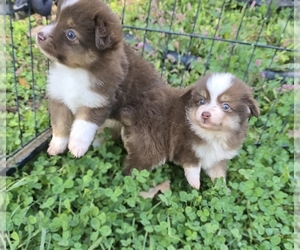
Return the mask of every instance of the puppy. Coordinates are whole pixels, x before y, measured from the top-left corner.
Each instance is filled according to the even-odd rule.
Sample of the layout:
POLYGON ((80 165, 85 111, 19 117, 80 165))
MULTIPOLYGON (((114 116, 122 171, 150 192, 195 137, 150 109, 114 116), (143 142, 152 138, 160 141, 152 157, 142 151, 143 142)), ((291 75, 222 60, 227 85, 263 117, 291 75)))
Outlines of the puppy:
POLYGON ((217 73, 200 78, 194 85, 185 89, 176 89, 164 86, 143 94, 132 105, 124 106, 121 112, 123 125, 122 132, 122 138, 128 154, 125 160, 125 173, 129 174, 133 168, 150 170, 166 162, 171 161, 182 166, 189 184, 193 187, 199 189, 200 185, 200 172, 201 168, 209 175, 213 182, 214 178, 226 177, 227 161, 235 156, 241 146, 246 135, 248 119, 252 115, 258 117, 260 112, 256 102, 253 98, 249 87, 239 79, 228 73, 217 73))
POLYGON ((55 21, 41 29, 36 38, 36 42, 42 53, 52 61, 48 76, 47 91, 51 121, 53 132, 53 136, 48 149, 49 155, 56 155, 65 151, 67 147, 75 157, 81 157, 88 149, 98 128, 104 123, 107 118, 113 118, 114 125, 118 119, 118 110, 126 101, 126 96, 136 95, 160 85, 165 85, 165 83, 156 71, 153 66, 137 55, 123 40, 123 35, 121 21, 104 2, 97 0, 60 0, 58 3, 57 16, 55 21), (114 116, 111 115, 114 109, 114 116))

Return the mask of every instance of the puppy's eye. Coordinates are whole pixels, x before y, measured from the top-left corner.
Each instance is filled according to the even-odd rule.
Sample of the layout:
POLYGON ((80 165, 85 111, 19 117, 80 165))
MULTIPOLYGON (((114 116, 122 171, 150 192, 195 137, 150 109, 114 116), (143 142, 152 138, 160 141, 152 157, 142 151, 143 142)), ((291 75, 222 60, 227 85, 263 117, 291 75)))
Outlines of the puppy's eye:
POLYGON ((199 104, 202 105, 205 103, 205 99, 203 98, 202 97, 199 101, 199 104))
POLYGON ((73 30, 68 30, 66 33, 67 38, 71 41, 74 41, 76 38, 76 36, 73 30))
POLYGON ((229 105, 230 104, 224 103, 223 102, 222 106, 225 111, 229 111, 231 109, 229 105))

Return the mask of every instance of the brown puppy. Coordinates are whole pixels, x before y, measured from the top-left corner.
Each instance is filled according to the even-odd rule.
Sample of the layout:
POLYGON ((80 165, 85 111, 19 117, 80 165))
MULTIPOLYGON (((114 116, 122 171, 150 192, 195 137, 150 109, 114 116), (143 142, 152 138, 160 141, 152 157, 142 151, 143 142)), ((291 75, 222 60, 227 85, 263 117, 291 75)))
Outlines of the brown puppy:
POLYGON ((124 42, 121 22, 106 4, 99 0, 59 0, 56 21, 46 26, 37 34, 36 41, 40 49, 52 62, 48 77, 47 92, 49 99, 49 107, 54 134, 47 152, 52 156, 63 152, 68 147, 72 154, 77 157, 84 155, 92 141, 97 130, 111 114, 112 109, 114 109, 114 118, 118 119, 118 113, 117 109, 126 103, 126 96, 136 95, 160 85, 165 85, 165 83, 156 71, 153 66, 140 57, 124 42))
POLYGON ((172 161, 177 164, 183 166, 187 180, 192 187, 199 189, 200 185, 199 177, 201 168, 213 179, 226 176, 227 160, 233 158, 241 146, 246 135, 248 119, 251 115, 258 117, 259 109, 256 102, 253 98, 249 87, 240 80, 227 73, 217 73, 200 78, 195 84, 186 89, 175 89, 165 86, 143 94, 133 103, 123 108, 121 114, 123 124, 122 133, 122 138, 128 154, 125 163, 125 173, 129 174, 133 168, 150 170, 168 161, 172 161))

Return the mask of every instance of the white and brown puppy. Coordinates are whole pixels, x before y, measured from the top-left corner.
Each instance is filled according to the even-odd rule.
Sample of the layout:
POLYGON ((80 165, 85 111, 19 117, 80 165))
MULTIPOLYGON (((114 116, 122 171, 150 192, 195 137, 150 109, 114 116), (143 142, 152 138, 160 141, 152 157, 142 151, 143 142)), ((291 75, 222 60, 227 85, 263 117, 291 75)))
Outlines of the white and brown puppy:
POLYGON ((249 116, 259 116, 259 109, 256 102, 253 98, 249 87, 239 79, 228 73, 217 73, 200 78, 194 85, 184 89, 175 89, 165 86, 155 90, 147 92, 132 104, 122 108, 122 119, 123 124, 122 135, 125 147, 128 153, 125 163, 125 173, 129 174, 133 168, 149 170, 166 162, 170 161, 183 166, 187 180, 192 187, 199 189, 200 185, 200 170, 203 169, 212 179, 226 177, 227 161, 237 155, 238 150, 242 144, 246 134, 249 116))
POLYGON ((59 0, 58 5, 57 16, 54 22, 46 26, 37 34, 36 41, 40 49, 52 62, 48 77, 47 90, 53 135, 48 151, 49 155, 55 155, 63 152, 68 147, 72 154, 77 157, 84 155, 92 141, 97 130, 107 118, 112 118, 112 110, 114 110, 113 118, 118 119, 118 110, 126 101, 127 96, 135 95, 165 83, 152 65, 147 62, 139 56, 124 42, 121 22, 117 15, 113 13, 106 3, 99 0, 59 0))

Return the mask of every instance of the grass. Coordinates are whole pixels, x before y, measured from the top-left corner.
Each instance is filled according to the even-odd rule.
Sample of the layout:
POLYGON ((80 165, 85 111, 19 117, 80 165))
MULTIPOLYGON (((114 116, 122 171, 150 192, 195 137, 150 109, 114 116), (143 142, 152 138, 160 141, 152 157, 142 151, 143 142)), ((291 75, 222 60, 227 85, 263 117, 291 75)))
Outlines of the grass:
MULTIPOLYGON (((249 133, 237 157, 229 162, 228 180, 227 185, 231 192, 225 190, 220 179, 214 184, 202 173, 200 191, 192 190, 185 181, 183 170, 179 167, 169 163, 150 173, 146 171, 135 172, 135 179, 123 176, 122 169, 125 152, 122 144, 110 140, 109 130, 105 135, 107 139, 102 148, 92 149, 81 159, 74 159, 69 153, 51 158, 43 153, 12 177, 7 178, 6 202, 0 196, 0 207, 7 207, 7 229, 6 244, 11 249, 181 249, 293 249, 293 192, 294 188, 293 167, 294 144, 288 132, 293 129, 293 91, 288 90, 293 81, 267 80, 260 73, 266 69, 293 70, 293 52, 226 42, 231 39, 252 44, 279 46, 293 49, 293 21, 288 21, 291 10, 265 6, 252 8, 246 5, 225 1, 200 1, 198 19, 194 22, 198 10, 196 1, 177 1, 176 7, 173 0, 160 2, 159 9, 150 9, 148 18, 149 1, 127 2, 124 19, 125 26, 144 27, 157 30, 177 32, 177 36, 150 31, 146 32, 127 28, 123 30, 132 35, 131 43, 137 47, 138 53, 142 53, 144 41, 149 45, 144 51, 144 56, 156 66, 173 87, 189 85, 201 75, 211 71, 228 71, 247 81, 252 87, 261 109, 261 116, 250 120, 249 133), (171 190, 157 196, 153 199, 143 199, 138 193, 166 180, 171 180, 171 190), (174 57, 182 58, 190 54, 197 58, 187 67, 174 57), (190 39, 181 33, 193 33, 201 37, 190 39), (213 41, 209 37, 216 37, 221 40, 213 41), (259 142, 261 146, 255 146, 255 142, 259 142), (172 17, 173 8, 176 14, 172 17)), ((11 153, 49 126, 45 93, 45 75, 48 63, 27 34, 29 25, 27 20, 13 22, 15 67, 7 56, 7 154, 11 153), (35 69, 32 76, 31 65, 35 69), (33 61, 29 58, 32 52, 33 61), (18 96, 18 107, 15 101, 18 96)), ((122 16, 123 4, 111 0, 110 6, 122 16)), ((46 22, 36 17, 30 17, 32 27, 46 22)), ((11 53, 10 37, 8 37, 7 52, 11 53)), ((6 31, 10 32, 8 19, 6 31)))

